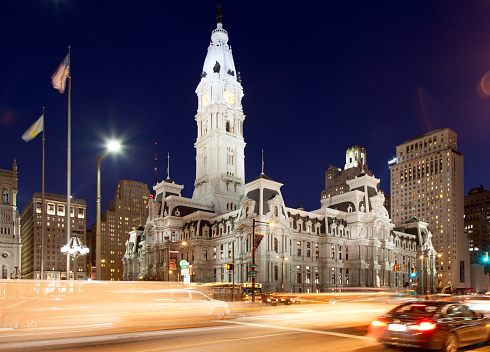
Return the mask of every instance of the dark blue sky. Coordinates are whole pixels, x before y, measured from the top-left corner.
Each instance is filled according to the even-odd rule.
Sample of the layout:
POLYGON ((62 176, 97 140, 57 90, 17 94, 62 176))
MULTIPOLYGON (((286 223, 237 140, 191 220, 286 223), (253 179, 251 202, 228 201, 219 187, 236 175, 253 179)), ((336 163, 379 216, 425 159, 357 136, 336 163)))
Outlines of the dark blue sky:
MULTIPOLYGON (((490 91, 490 45, 490 1, 403 1, 287 2, 222 1, 223 24, 229 35, 237 71, 241 73, 244 92, 243 106, 246 117, 244 127, 247 183, 261 172, 261 148, 265 149, 265 174, 284 184, 282 191, 287 207, 319 208, 325 172, 330 165, 344 167, 346 149, 354 145, 366 147, 368 166, 381 181, 381 188, 389 192, 389 171, 387 163, 395 154, 395 146, 412 137, 440 127, 449 127, 459 134, 459 151, 465 155, 465 191, 483 184, 489 189, 490 164, 488 160, 489 138, 490 91)), ((126 147, 121 155, 108 155, 102 162, 102 211, 106 210, 120 179, 143 181, 150 186, 154 183, 154 142, 158 143, 158 181, 166 178, 167 151, 171 156, 170 177, 184 186, 183 195, 191 198, 195 176, 195 153, 197 97, 195 93, 212 30, 216 27, 216 1, 157 1, 33 0, 1 2, 0 7, 0 168, 9 170, 15 157, 19 170, 18 206, 21 211, 34 193, 41 191, 41 136, 26 144, 20 137, 46 108, 46 191, 66 194, 67 93, 61 94, 51 87, 50 77, 71 47, 72 83, 72 192, 75 197, 85 199, 88 205, 88 227, 95 221, 96 155, 103 152, 106 137, 120 137, 126 147)))

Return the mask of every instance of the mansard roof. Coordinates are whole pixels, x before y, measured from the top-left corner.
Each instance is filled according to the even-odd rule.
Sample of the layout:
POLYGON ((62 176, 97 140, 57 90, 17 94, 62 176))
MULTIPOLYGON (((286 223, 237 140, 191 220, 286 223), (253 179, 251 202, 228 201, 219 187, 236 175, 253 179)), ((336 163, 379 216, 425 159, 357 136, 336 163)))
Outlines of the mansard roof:
POLYGON ((253 180, 254 181, 261 179, 263 179, 272 181, 276 182, 274 180, 267 176, 263 173, 260 174, 260 175, 253 180))

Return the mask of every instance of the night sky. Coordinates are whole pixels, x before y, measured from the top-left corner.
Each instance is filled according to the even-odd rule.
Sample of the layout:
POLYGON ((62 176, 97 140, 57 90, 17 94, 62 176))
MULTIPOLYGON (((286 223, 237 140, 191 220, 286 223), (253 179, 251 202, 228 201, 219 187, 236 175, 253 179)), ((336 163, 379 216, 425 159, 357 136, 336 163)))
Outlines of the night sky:
MULTIPOLYGON (((395 147, 410 138, 440 127, 449 127, 458 133, 458 150, 465 155, 465 192, 482 184, 489 189, 490 43, 490 1, 355 1, 291 2, 221 1, 224 28, 228 31, 236 68, 241 74, 244 92, 243 107, 246 118, 244 125, 246 183, 261 173, 261 149, 264 149, 265 174, 283 184, 282 193, 288 207, 304 206, 306 211, 319 208, 325 173, 329 166, 344 167, 346 149, 354 145, 366 147, 368 166, 381 181, 381 188, 390 193, 388 161, 394 157, 395 147)), ((17 203, 20 212, 35 192, 41 192, 42 136, 27 143, 20 136, 40 116, 45 105, 46 157, 46 191, 66 194, 67 96, 52 88, 50 78, 71 47, 72 97, 72 195, 88 202, 87 228, 95 221, 96 189, 96 155, 104 153, 104 142, 111 137, 120 138, 125 148, 120 155, 107 155, 102 162, 102 211, 106 211, 120 179, 131 179, 153 186, 155 142, 158 156, 158 182, 166 178, 167 156, 170 152, 170 178, 184 186, 183 195, 191 198, 194 187, 197 96, 193 93, 198 85, 212 30, 216 28, 216 1, 167 1, 25 0, 0 2, 0 168, 10 170, 13 160, 17 160, 19 175, 17 203)))

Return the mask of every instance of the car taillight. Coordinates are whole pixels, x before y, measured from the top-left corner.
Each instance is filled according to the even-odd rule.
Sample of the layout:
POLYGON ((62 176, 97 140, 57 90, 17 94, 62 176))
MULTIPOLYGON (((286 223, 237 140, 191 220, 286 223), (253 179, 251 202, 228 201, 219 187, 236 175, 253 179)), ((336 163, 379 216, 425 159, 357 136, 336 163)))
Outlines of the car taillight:
POLYGON ((418 324, 408 326, 409 330, 425 331, 435 330, 437 324, 433 323, 435 322, 427 321, 423 321, 418 324))
POLYGON ((382 321, 378 320, 374 321, 373 321, 371 325, 375 327, 382 327, 386 326, 386 323, 382 321))

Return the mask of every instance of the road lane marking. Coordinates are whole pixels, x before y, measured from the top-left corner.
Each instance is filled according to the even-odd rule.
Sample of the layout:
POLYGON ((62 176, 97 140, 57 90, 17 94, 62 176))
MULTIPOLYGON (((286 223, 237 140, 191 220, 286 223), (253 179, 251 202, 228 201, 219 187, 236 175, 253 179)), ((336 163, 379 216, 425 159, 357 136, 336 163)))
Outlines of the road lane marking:
POLYGON ((78 344, 104 342, 114 340, 119 340, 129 338, 141 338, 161 335, 176 334, 189 334, 195 331, 200 331, 203 329, 211 330, 216 329, 232 329, 232 326, 218 326, 212 327, 189 328, 169 330, 157 331, 136 332, 128 333, 122 333, 110 335, 102 335, 79 337, 72 337, 56 339, 25 341, 0 343, 0 350, 11 348, 31 348, 37 346, 46 347, 44 346, 65 345, 70 345, 78 342, 78 344))
POLYGON ((299 332, 319 334, 335 336, 339 337, 352 338, 373 341, 374 339, 370 337, 353 335, 349 334, 340 333, 325 331, 306 329, 288 327, 276 326, 272 326, 264 324, 251 323, 231 321, 227 321, 227 323, 234 324, 253 326, 257 327, 270 328, 285 330, 295 331, 299 332))
POLYGON ((254 336, 242 338, 237 338, 217 340, 207 342, 203 342, 191 344, 182 345, 165 347, 160 347, 155 349, 151 349, 139 350, 139 352, 147 352, 160 351, 169 349, 173 349, 177 348, 179 350, 183 348, 189 348, 197 346, 219 344, 229 342, 235 342, 238 340, 246 340, 262 338, 289 335, 300 333, 301 332, 294 331, 292 332, 281 333, 275 334, 270 334, 266 335, 254 336))

